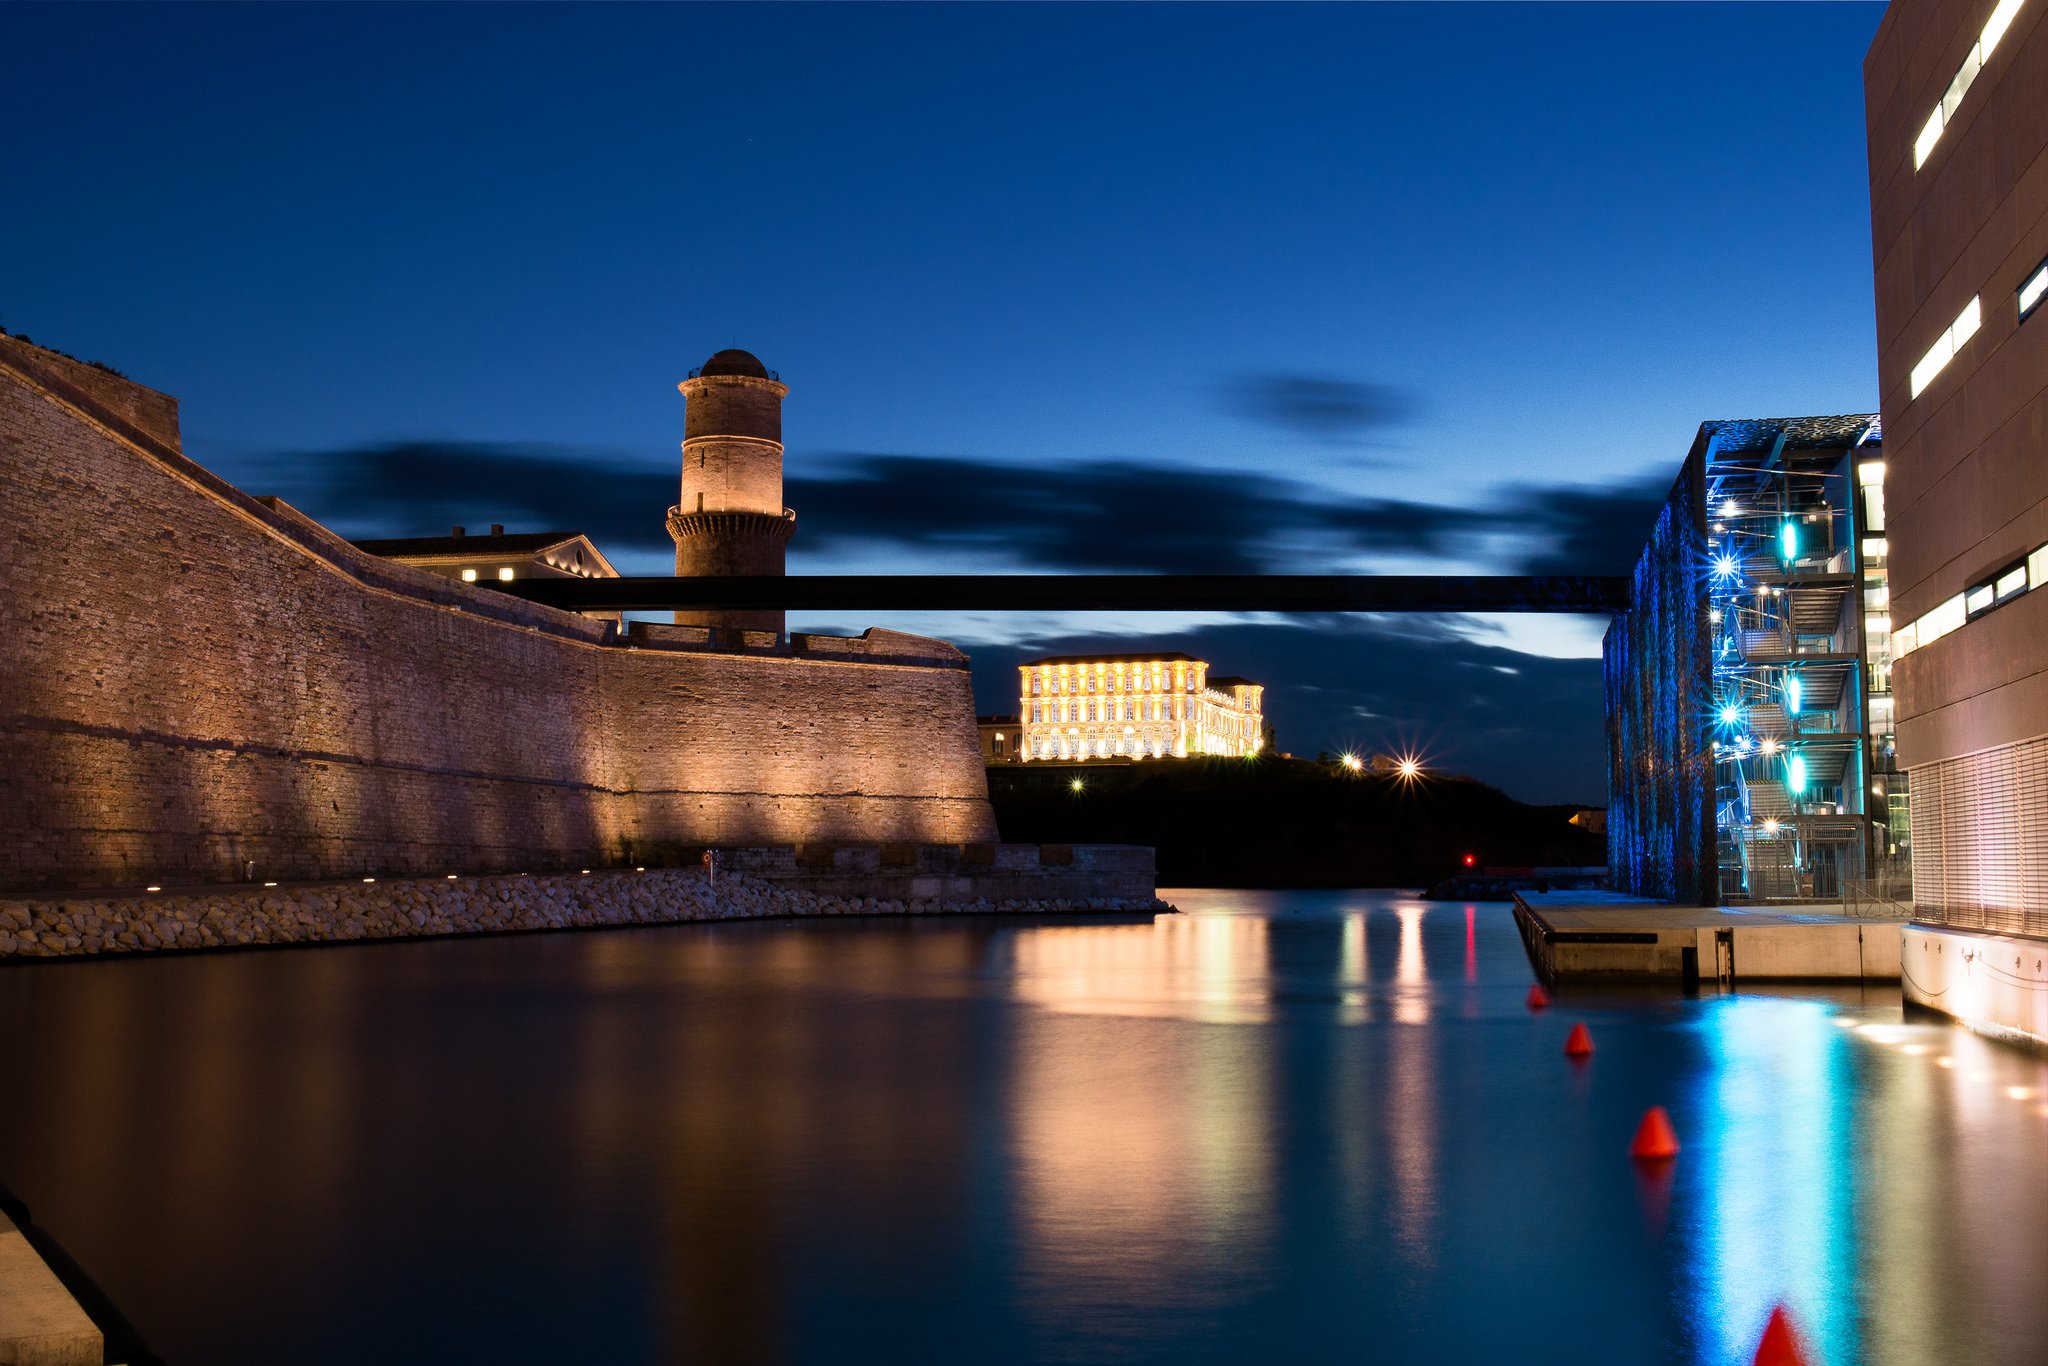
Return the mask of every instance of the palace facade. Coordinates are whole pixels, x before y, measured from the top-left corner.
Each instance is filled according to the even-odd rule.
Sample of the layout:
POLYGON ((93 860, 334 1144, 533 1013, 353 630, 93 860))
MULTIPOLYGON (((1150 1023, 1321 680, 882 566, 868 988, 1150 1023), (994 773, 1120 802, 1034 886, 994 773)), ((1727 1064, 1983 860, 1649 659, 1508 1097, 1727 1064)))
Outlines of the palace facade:
POLYGON ((1208 663, 1182 652, 1051 656, 1021 664, 1018 727, 1023 742, 1015 757, 1021 761, 1088 761, 1200 756, 1243 757, 1258 754, 1267 744, 1262 712, 1263 685, 1236 676, 1210 676, 1208 663))

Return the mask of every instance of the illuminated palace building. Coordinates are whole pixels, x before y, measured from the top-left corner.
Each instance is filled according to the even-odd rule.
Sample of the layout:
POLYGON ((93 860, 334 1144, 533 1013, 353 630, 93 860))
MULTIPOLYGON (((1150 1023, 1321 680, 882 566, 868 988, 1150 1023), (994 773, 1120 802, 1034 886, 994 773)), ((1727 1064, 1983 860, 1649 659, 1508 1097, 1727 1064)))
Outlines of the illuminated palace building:
POLYGON ((1258 754, 1266 743, 1261 708, 1262 686, 1240 677, 1209 676, 1207 663, 1181 652, 1143 655, 1083 655, 1046 657, 1021 665, 1018 728, 1023 741, 1017 757, 1023 761, 1089 761, 1198 756, 1243 757, 1258 754))

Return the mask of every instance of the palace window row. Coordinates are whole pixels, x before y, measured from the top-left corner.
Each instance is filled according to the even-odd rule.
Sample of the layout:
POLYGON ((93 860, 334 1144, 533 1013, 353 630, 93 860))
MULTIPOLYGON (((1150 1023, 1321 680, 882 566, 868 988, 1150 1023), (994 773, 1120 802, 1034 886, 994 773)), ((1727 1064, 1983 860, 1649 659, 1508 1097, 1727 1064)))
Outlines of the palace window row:
POLYGON ((1042 701, 1029 704, 1028 719, 1034 723, 1081 721, 1160 721, 1182 718, 1182 710, 1171 699, 1114 699, 1048 703, 1042 701))
POLYGON ((1198 691, 1200 687, 1191 673, 1177 686, 1171 677, 1155 673, 1148 678, 1140 673, 1129 674, 1062 676, 1047 678, 1032 675, 1029 685, 1030 695, 1056 693, 1096 693, 1123 692, 1198 691))
POLYGON ((1086 738, 1068 737, 1038 738, 1029 742, 1033 757, 1044 759, 1102 758, 1119 757, 1164 757, 1173 750, 1166 739, 1126 736, 1118 738, 1086 738))

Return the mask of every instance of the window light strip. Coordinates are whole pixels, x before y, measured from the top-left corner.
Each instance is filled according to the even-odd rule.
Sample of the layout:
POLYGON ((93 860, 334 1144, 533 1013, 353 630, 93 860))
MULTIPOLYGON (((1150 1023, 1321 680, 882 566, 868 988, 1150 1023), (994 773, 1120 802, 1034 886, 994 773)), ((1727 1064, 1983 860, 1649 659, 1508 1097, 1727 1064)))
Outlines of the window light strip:
POLYGON ((1953 322, 1937 339, 1912 370, 1910 396, 1916 399, 1947 365, 1961 347, 1978 331, 1981 324, 1980 296, 1974 296, 1953 322))
POLYGON ((1961 102, 2005 32, 2010 28, 2023 0, 2000 0, 1996 6, 1940 101, 1931 112, 1914 143, 1914 166, 1916 170, 1924 165, 1961 102))
POLYGON ((2044 260, 2018 289, 2018 310, 2020 319, 2024 320, 2048 293, 2048 260, 2044 260))
POLYGON ((1890 638, 1890 658, 1895 661, 1914 650, 1935 641, 1966 624, 1975 613, 2024 592, 2048 586, 2048 544, 2029 552, 2023 566, 2015 566, 1996 579, 1977 584, 1947 600, 1912 622, 1892 630, 1890 638))

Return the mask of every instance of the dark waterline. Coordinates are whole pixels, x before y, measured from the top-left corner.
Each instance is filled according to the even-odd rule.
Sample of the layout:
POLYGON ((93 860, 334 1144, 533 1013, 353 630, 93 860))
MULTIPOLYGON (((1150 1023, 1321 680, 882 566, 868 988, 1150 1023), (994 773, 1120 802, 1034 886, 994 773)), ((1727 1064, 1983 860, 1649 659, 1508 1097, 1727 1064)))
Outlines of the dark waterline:
POLYGON ((1772 1301, 1787 1299, 1829 1362, 2030 1362, 2047 1339, 2048 1066, 1948 1026, 1902 1021, 1896 991, 1792 990, 1682 1001, 1658 995, 1569 997, 1540 1017, 1521 1004, 1529 973, 1507 911, 1340 892, 1174 893, 1189 915, 1099 923, 984 918, 737 924, 8 968, 0 985, 0 1181, 14 1187, 170 1362, 1157 1361, 1746 1362, 1772 1301), (1644 1177, 1624 1156, 1636 1119, 1653 1102, 1670 1108, 1686 1150, 1664 1178, 1644 1177), (1589 1021, 1599 1051, 1582 1067, 1559 1055, 1567 1027, 1589 1021))

